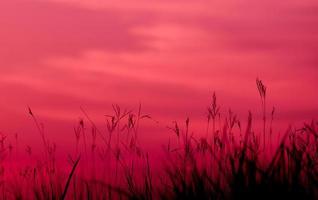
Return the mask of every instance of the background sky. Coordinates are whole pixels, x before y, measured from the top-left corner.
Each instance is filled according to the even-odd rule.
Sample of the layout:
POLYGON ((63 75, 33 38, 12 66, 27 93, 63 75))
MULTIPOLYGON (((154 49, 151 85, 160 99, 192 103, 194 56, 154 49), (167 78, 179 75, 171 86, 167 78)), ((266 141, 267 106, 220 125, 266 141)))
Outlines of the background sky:
POLYGON ((158 132, 175 120, 183 120, 189 116, 194 124, 205 119, 205 110, 211 100, 212 92, 216 91, 224 113, 230 107, 242 118, 246 118, 248 110, 252 110, 257 119, 260 113, 260 101, 255 83, 256 76, 262 79, 268 87, 268 105, 277 107, 276 123, 286 126, 291 123, 300 123, 317 117, 318 109, 317 93, 318 75, 318 2, 314 0, 265 1, 245 0, 163 0, 159 1, 151 0, 27 0, 1 0, 0 5, 0 129, 5 135, 11 136, 17 132, 29 143, 36 143, 39 138, 33 123, 27 113, 27 106, 30 106, 44 124, 50 137, 55 141, 73 140, 73 127, 83 115, 79 109, 82 105, 98 124, 102 124, 105 119, 103 115, 110 112, 112 104, 116 103, 125 108, 137 108, 140 102, 145 112, 161 123, 148 126, 156 126, 159 130, 150 129, 145 136, 147 141, 154 142, 165 137, 158 132))

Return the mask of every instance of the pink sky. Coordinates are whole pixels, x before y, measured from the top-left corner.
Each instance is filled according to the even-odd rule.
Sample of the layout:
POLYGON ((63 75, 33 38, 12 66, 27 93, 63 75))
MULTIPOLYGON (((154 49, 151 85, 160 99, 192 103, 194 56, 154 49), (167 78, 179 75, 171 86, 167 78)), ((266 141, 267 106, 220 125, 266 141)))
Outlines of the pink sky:
MULTIPOLYGON (((137 108, 140 101, 145 112, 161 122, 163 128, 174 120, 184 120, 188 115, 193 121, 205 119, 205 110, 211 98, 212 92, 216 91, 224 112, 230 107, 244 119, 249 108, 258 116, 260 100, 255 85, 255 77, 260 77, 269 88, 268 100, 269 106, 276 105, 278 120, 287 124, 317 118, 318 108, 317 94, 318 72, 318 2, 314 0, 265 1, 245 0, 240 1, 228 0, 207 1, 203 0, 140 0, 136 1, 128 0, 2 0, 0 4, 0 111, 1 131, 8 135, 18 132, 33 141, 38 136, 25 108, 29 105, 44 123, 53 139, 58 139, 71 132, 74 125, 81 116, 80 106, 84 106, 98 124, 104 120, 103 115, 108 113, 113 102, 128 108, 137 108)), ((146 136, 154 140, 152 136, 146 136)))

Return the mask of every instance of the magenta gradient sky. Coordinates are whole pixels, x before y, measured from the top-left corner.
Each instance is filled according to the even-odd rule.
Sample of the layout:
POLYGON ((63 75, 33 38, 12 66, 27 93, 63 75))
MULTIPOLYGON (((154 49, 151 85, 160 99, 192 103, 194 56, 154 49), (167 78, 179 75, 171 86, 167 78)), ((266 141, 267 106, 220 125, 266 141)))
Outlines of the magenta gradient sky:
MULTIPOLYGON (((28 143, 36 142, 39 138, 25 108, 29 105, 45 125, 50 138, 56 141, 73 140, 72 128, 82 115, 79 108, 83 106, 100 125, 104 119, 103 115, 109 113, 112 103, 117 103, 123 107, 134 108, 141 102, 146 113, 151 115, 160 122, 158 130, 162 130, 174 120, 184 120, 188 115, 194 123, 205 118, 205 109, 211 98, 212 91, 216 91, 224 109, 229 107, 241 117, 246 117, 247 110, 251 109, 257 117, 260 111, 258 94, 255 85, 255 77, 260 77, 269 88, 269 106, 273 105, 277 106, 277 123, 288 124, 316 118, 318 111, 317 91, 318 77, 318 0, 290 0, 286 1, 268 0, 264 1, 246 0, 163 0, 159 1, 151 0, 37 0, 0 0, 0 113, 1 131, 9 136, 18 131, 28 143)), ((158 133, 146 137, 150 143, 158 140, 158 133)))

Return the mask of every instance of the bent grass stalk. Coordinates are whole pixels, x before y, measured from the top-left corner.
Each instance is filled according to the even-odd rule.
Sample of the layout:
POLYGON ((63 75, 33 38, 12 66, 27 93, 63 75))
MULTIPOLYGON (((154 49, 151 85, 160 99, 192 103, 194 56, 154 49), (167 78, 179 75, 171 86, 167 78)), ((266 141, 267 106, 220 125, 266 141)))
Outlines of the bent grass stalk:
POLYGON ((69 185, 75 171, 78 164, 80 160, 80 155, 77 160, 75 162, 70 173, 65 186, 64 189, 63 193, 61 197, 62 200, 64 200, 68 191, 69 185))

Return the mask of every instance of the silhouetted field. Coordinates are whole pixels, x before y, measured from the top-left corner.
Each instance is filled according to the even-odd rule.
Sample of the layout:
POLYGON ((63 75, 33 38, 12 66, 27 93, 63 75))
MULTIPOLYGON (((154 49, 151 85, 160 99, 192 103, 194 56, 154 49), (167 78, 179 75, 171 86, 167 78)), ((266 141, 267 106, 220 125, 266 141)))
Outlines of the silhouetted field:
MULTIPOLYGON (((74 128, 75 152, 69 154, 69 166, 60 166, 56 160, 56 145, 47 139, 43 127, 30 108, 29 113, 38 129, 43 145, 43 157, 33 165, 29 164, 8 169, 7 157, 13 153, 15 146, 7 143, 5 135, 0 138, 0 156, 1 160, 0 181, 0 199, 137 199, 246 199, 318 199, 318 192, 318 121, 313 121, 298 128, 289 127, 279 140, 273 138, 275 131, 272 127, 275 109, 267 111, 266 104, 266 88, 262 82, 257 79, 257 88, 261 97, 262 113, 262 131, 254 130, 252 113, 248 112, 247 121, 244 125, 230 109, 226 116, 221 115, 217 97, 213 94, 212 101, 207 110, 207 127, 205 136, 195 134, 189 130, 190 118, 181 123, 174 122, 173 127, 169 127, 175 138, 163 145, 163 159, 153 159, 157 162, 150 162, 151 155, 144 151, 138 139, 139 127, 143 120, 153 120, 150 116, 141 114, 141 107, 135 112, 123 110, 117 105, 113 106, 114 114, 106 116, 107 132, 99 130, 83 108, 82 111, 85 118, 74 128)), ((31 147, 26 147, 26 154, 32 154, 31 147)))

